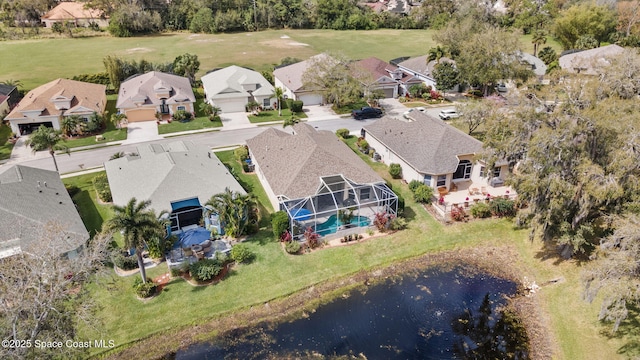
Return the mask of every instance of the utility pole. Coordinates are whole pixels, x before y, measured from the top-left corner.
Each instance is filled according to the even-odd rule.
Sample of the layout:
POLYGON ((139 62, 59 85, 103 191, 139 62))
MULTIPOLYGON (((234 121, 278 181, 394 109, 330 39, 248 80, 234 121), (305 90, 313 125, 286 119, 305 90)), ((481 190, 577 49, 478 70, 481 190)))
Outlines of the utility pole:
POLYGON ((254 16, 254 23, 255 31, 258 31, 257 18, 257 9, 256 4, 257 0, 253 0, 254 16))

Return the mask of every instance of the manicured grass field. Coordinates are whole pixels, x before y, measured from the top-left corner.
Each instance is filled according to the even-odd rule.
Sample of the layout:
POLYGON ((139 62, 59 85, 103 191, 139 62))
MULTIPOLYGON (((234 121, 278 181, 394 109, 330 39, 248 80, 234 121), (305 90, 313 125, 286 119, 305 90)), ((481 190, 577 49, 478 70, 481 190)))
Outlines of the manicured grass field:
POLYGON ((10 143, 7 141, 11 133, 11 128, 3 123, 0 122, 0 160, 10 159, 9 158, 11 154, 14 144, 10 143))
MULTIPOLYGON (((416 56, 425 54, 434 44, 431 30, 400 30, 384 29, 367 31, 299 30, 271 30, 249 33, 217 34, 213 35, 181 33, 169 33, 152 36, 125 38, 101 37, 25 40, 0 42, 0 53, 11 54, 0 62, 0 80, 20 79, 26 89, 31 89, 59 77, 71 77, 78 74, 104 71, 103 57, 112 54, 131 59, 170 62, 178 55, 189 52, 198 55, 201 63, 199 77, 214 68, 232 65, 246 66, 259 70, 269 70, 284 57, 295 57, 301 59, 326 51, 341 53, 353 59, 359 59, 375 56, 386 61, 403 56, 416 56)), ((533 47, 529 38, 525 36, 522 43, 525 51, 531 52, 533 47)), ((550 38, 546 44, 556 46, 550 38)))
MULTIPOLYGON (((248 116, 250 123, 259 123, 277 121, 283 121, 290 118, 292 115, 291 109, 282 109, 281 111, 282 115, 280 117, 278 114, 278 110, 270 110, 262 111, 257 115, 252 115, 248 116)), ((294 114, 298 118, 307 118, 307 115, 303 112, 299 112, 294 114)))

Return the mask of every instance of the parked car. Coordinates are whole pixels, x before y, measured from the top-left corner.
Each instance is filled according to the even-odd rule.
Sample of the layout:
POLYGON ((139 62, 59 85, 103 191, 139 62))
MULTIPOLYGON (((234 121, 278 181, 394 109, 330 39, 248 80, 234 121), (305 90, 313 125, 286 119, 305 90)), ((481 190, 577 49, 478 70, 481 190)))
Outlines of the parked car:
POLYGON ((439 114, 440 119, 445 120, 447 120, 460 117, 461 114, 458 113, 457 110, 453 109, 444 109, 446 110, 441 110, 439 114))
POLYGON ((354 110, 352 111, 352 115, 354 119, 359 120, 371 118, 377 118, 382 116, 382 110, 377 108, 367 107, 363 107, 359 110, 354 110))
POLYGON ((496 90, 500 93, 506 93, 508 90, 505 84, 501 83, 500 83, 496 85, 496 90))
POLYGON ((423 107, 415 107, 417 108, 412 108, 408 110, 403 113, 403 117, 408 119, 412 113, 416 112, 420 112, 425 113, 426 111, 427 110, 423 107))

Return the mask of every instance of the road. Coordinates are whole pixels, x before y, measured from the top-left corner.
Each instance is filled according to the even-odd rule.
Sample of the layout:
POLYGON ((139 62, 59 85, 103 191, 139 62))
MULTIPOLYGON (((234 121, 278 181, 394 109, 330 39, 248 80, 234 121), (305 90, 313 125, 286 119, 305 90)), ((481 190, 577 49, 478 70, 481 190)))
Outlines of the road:
MULTIPOLYGON (((217 131, 187 135, 160 140, 136 144, 113 146, 73 152, 69 155, 56 155, 60 173, 63 174, 80 171, 84 169, 102 166, 114 153, 121 152, 129 153, 135 152, 137 147, 145 144, 156 143, 166 143, 178 140, 189 140, 201 145, 213 148, 232 146, 245 143, 246 140, 255 136, 265 130, 267 126, 224 131, 217 131)), ((376 119, 357 121, 350 118, 336 118, 307 122, 319 130, 327 130, 333 132, 340 128, 346 128, 352 131, 359 132, 362 127, 375 121, 376 119)), ((39 158, 21 162, 22 165, 51 170, 55 170, 52 159, 48 157, 39 158)), ((275 128, 282 129, 282 125, 274 125, 275 128)))

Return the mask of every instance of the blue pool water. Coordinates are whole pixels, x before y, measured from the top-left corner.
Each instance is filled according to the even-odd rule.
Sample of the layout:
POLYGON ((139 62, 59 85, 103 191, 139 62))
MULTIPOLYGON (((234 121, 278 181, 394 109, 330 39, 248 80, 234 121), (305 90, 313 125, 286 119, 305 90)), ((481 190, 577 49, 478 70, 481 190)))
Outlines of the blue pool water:
POLYGON ((199 228, 192 229, 185 231, 179 235, 179 239, 174 245, 175 249, 183 247, 188 247, 192 245, 199 244, 203 242, 211 237, 211 232, 201 227, 197 227, 199 228))
MULTIPOLYGON (((343 225, 336 215, 332 215, 323 223, 317 224, 316 231, 318 234, 323 236, 337 232, 339 226, 343 225)), ((367 217, 363 216, 354 216, 349 223, 359 227, 365 227, 370 225, 371 221, 367 217)))

